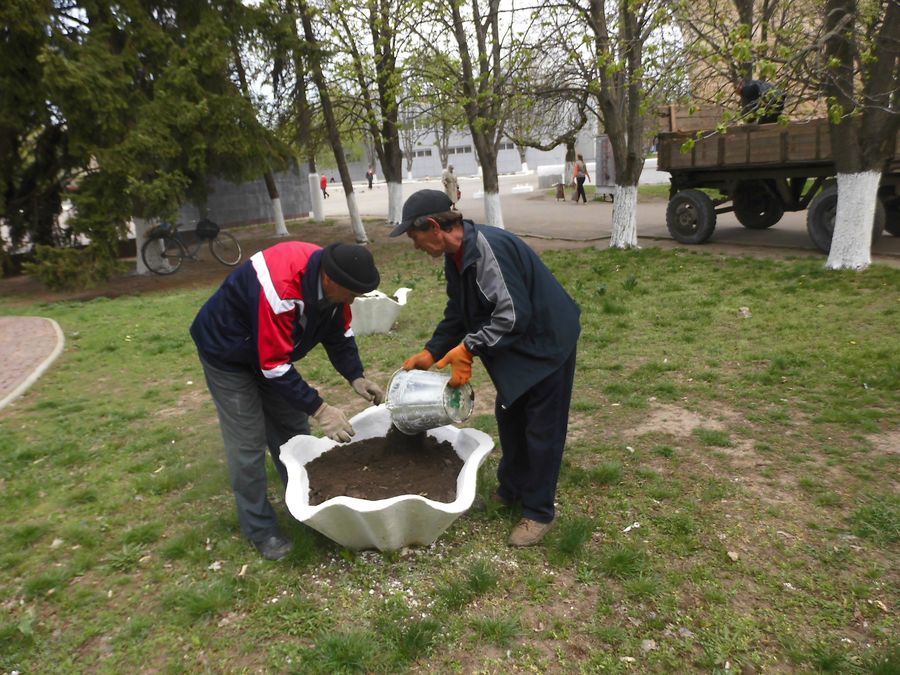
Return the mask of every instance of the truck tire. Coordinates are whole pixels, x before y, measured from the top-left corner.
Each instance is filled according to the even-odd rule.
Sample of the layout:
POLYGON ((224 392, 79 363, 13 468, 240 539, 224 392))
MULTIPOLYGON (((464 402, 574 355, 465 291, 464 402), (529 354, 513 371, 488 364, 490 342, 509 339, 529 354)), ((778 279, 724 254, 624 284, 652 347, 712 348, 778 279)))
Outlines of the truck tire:
MULTIPOLYGON (((807 212, 807 229, 810 237, 816 247, 825 253, 829 253, 834 230, 837 204, 837 185, 833 184, 824 188, 812 201, 807 212)), ((876 200, 876 204, 872 234, 872 245, 880 238, 885 226, 886 216, 885 208, 880 198, 876 200)))
POLYGON ((742 225, 749 229, 766 229, 777 223, 782 217, 784 213, 784 208, 779 198, 769 190, 765 182, 757 180, 750 180, 746 181, 739 181, 736 185, 732 199, 735 216, 742 225))
POLYGON ((667 227, 672 237, 680 243, 689 244, 698 244, 703 243, 709 239, 714 231, 716 223, 716 214, 711 199, 703 192, 693 189, 687 189, 678 192, 669 199, 666 214, 667 227))

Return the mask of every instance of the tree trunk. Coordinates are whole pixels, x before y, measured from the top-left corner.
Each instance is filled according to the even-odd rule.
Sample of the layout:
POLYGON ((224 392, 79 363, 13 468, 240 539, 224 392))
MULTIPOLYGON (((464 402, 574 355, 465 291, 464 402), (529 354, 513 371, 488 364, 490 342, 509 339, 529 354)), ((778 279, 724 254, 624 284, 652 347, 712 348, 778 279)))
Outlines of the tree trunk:
POLYGON ((272 202, 276 227, 276 236, 288 236, 289 233, 286 227, 280 197, 279 192, 273 175, 271 171, 266 171, 264 175, 264 179, 270 199, 272 202))
POLYGON ((835 226, 826 268, 831 269, 848 269, 861 270, 867 268, 871 262, 871 246, 877 199, 877 192, 881 177, 881 171, 866 171, 858 173, 837 173, 837 208, 835 216, 835 226))
POLYGON ((305 76, 306 71, 300 47, 301 41, 297 29, 296 13, 292 2, 288 2, 286 6, 289 15, 292 34, 296 45, 293 51, 293 58, 295 78, 295 100, 297 127, 295 140, 298 146, 306 154, 308 165, 308 178, 312 217, 314 221, 320 223, 324 221, 324 201, 320 188, 320 177, 318 173, 315 158, 317 149, 312 141, 313 135, 313 111, 307 96, 307 80, 305 76))
POLYGON ((577 140, 573 137, 566 140, 566 146, 564 170, 564 174, 562 177, 562 182, 566 185, 571 184, 573 180, 574 166, 577 154, 575 144, 577 140))
POLYGON ((636 219, 637 185, 628 186, 617 184, 615 188, 612 222, 612 229, 610 241, 610 248, 629 249, 638 247, 636 219))
POLYGON ((320 182, 320 175, 317 169, 315 160, 310 160, 308 164, 308 179, 311 202, 312 216, 314 221, 320 223, 324 221, 324 198, 321 191, 320 182))
POLYGON ((486 224, 504 228, 499 192, 499 184, 497 172, 497 143, 503 134, 505 96, 503 91, 501 58, 500 53, 499 0, 489 0, 487 14, 482 18, 477 0, 472 2, 473 20, 476 32, 477 58, 473 59, 469 49, 469 43, 472 38, 463 22, 459 3, 449 3, 451 14, 451 26, 459 51, 461 72, 459 81, 462 89, 464 110, 476 152, 476 158, 483 183, 486 224))
POLYGON ((341 140, 338 124, 335 117, 332 104, 319 59, 321 47, 315 37, 310 16, 311 12, 306 0, 299 0, 298 4, 305 37, 311 51, 310 63, 314 82, 319 93, 323 113, 326 123, 328 137, 331 144, 345 193, 351 222, 351 228, 358 244, 368 244, 368 238, 357 208, 353 186, 341 140))
POLYGON ((870 253, 879 182, 887 160, 893 151, 900 123, 900 113, 897 109, 896 88, 897 66, 900 50, 896 36, 900 33, 900 2, 888 2, 881 22, 872 24, 864 12, 860 15, 857 0, 828 0, 825 4, 825 59, 829 65, 824 88, 829 100, 830 135, 837 174, 838 197, 832 242, 826 267, 830 269, 865 269, 870 263, 870 253), (860 52, 858 33, 875 30, 873 52, 878 58, 867 59, 860 52))
POLYGON ((141 250, 146 240, 146 235, 152 228, 156 224, 155 220, 149 220, 135 216, 133 219, 134 226, 135 242, 137 254, 136 259, 136 274, 143 276, 151 272, 144 263, 141 253, 141 250))
POLYGON ((486 224, 505 229, 503 220, 502 209, 499 193, 499 181, 497 171, 497 154, 493 143, 482 133, 476 133, 475 129, 470 126, 477 155, 480 160, 479 166, 482 170, 483 199, 486 224))
MULTIPOLYGON (((276 230, 275 236, 286 236, 288 233, 284 221, 280 198, 271 170, 266 170, 263 176, 272 205, 274 214, 276 230)), ((252 102, 252 100, 244 66, 241 59, 239 50, 237 45, 233 43, 232 48, 235 66, 237 72, 242 94, 247 100, 252 102)))

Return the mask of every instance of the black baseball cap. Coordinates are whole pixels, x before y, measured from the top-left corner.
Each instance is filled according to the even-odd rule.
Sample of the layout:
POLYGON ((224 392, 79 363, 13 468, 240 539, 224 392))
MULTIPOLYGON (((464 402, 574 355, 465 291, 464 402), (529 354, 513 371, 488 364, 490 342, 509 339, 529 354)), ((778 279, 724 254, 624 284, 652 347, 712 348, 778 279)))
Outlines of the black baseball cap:
POLYGON ((403 205, 401 222, 390 233, 389 237, 395 237, 405 233, 418 217, 450 211, 453 205, 447 194, 442 191, 430 189, 423 189, 412 194, 403 205))

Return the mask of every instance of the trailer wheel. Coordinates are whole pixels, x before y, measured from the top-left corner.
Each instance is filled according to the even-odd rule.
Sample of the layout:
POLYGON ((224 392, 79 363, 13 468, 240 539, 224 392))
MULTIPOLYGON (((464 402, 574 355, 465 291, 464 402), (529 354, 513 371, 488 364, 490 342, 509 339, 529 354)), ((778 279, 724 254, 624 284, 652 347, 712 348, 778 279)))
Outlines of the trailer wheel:
POLYGON ((714 231, 716 223, 716 214, 711 199, 703 192, 693 189, 686 189, 678 192, 669 199, 666 215, 667 228, 674 239, 681 243, 688 244, 700 244, 708 240, 714 231))
POLYGON ((784 208, 779 198, 771 192, 763 181, 752 180, 737 182, 732 199, 735 216, 742 225, 749 229, 766 229, 777 223, 782 217, 784 213, 784 208))
MULTIPOLYGON (((830 251, 831 242, 833 237, 837 204, 837 184, 832 184, 822 190, 812 201, 807 212, 807 229, 810 237, 817 248, 826 253, 830 251)), ((876 199, 876 206, 873 224, 872 237, 873 244, 879 239, 885 227, 886 215, 884 204, 880 199, 876 199)))

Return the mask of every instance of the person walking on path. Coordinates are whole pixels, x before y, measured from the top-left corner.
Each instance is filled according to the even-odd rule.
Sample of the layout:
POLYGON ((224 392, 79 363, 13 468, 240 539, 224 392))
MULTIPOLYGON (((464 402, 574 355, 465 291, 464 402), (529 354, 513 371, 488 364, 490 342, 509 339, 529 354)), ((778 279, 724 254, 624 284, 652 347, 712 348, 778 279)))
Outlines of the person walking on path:
POLYGON ((366 177, 368 185, 368 189, 372 191, 374 175, 374 171, 371 165, 367 168, 366 177))
POLYGON ((323 194, 323 198, 328 198, 329 194, 327 191, 328 181, 328 177, 323 174, 320 179, 320 187, 323 194))
POLYGON ((452 205, 454 207, 458 200, 460 195, 458 180, 456 173, 455 175, 453 165, 448 165, 442 174, 442 182, 444 190, 452 205))
POLYGON ((590 178, 586 165, 582 155, 578 154, 573 170, 573 178, 576 183, 576 196, 575 200, 577 204, 580 198, 584 198, 584 203, 587 204, 586 194, 584 188, 585 180, 590 178))
POLYGON ((452 201, 442 191, 425 189, 412 194, 404 204, 401 222, 389 235, 395 237, 405 233, 416 248, 435 258, 443 256, 448 300, 443 316, 423 350, 407 359, 402 366, 405 370, 451 367, 450 386, 460 386, 470 380, 475 355, 480 358, 496 388, 495 413, 502 452, 497 474, 499 485, 493 501, 509 505, 520 503, 523 516, 508 537, 511 546, 529 546, 539 543, 554 524, 557 484, 565 443, 575 368, 577 342, 580 332, 579 307, 532 249, 508 230, 472 223, 452 208, 452 201))
POLYGON ((290 551, 291 543, 279 530, 275 513, 267 497, 265 449, 267 445, 281 482, 287 485, 287 471, 279 456, 281 445, 297 434, 310 434, 308 416, 312 416, 328 437, 339 442, 349 442, 355 431, 342 411, 326 403, 318 392, 303 379, 293 364, 321 343, 334 367, 361 397, 378 405, 385 399, 382 389, 366 377, 351 328, 351 302, 358 296, 376 289, 381 279, 370 252, 363 246, 335 243, 322 248, 314 244, 294 241, 277 244, 253 255, 250 260, 234 270, 200 309, 190 329, 217 413, 241 530, 265 559, 280 560, 290 551))

